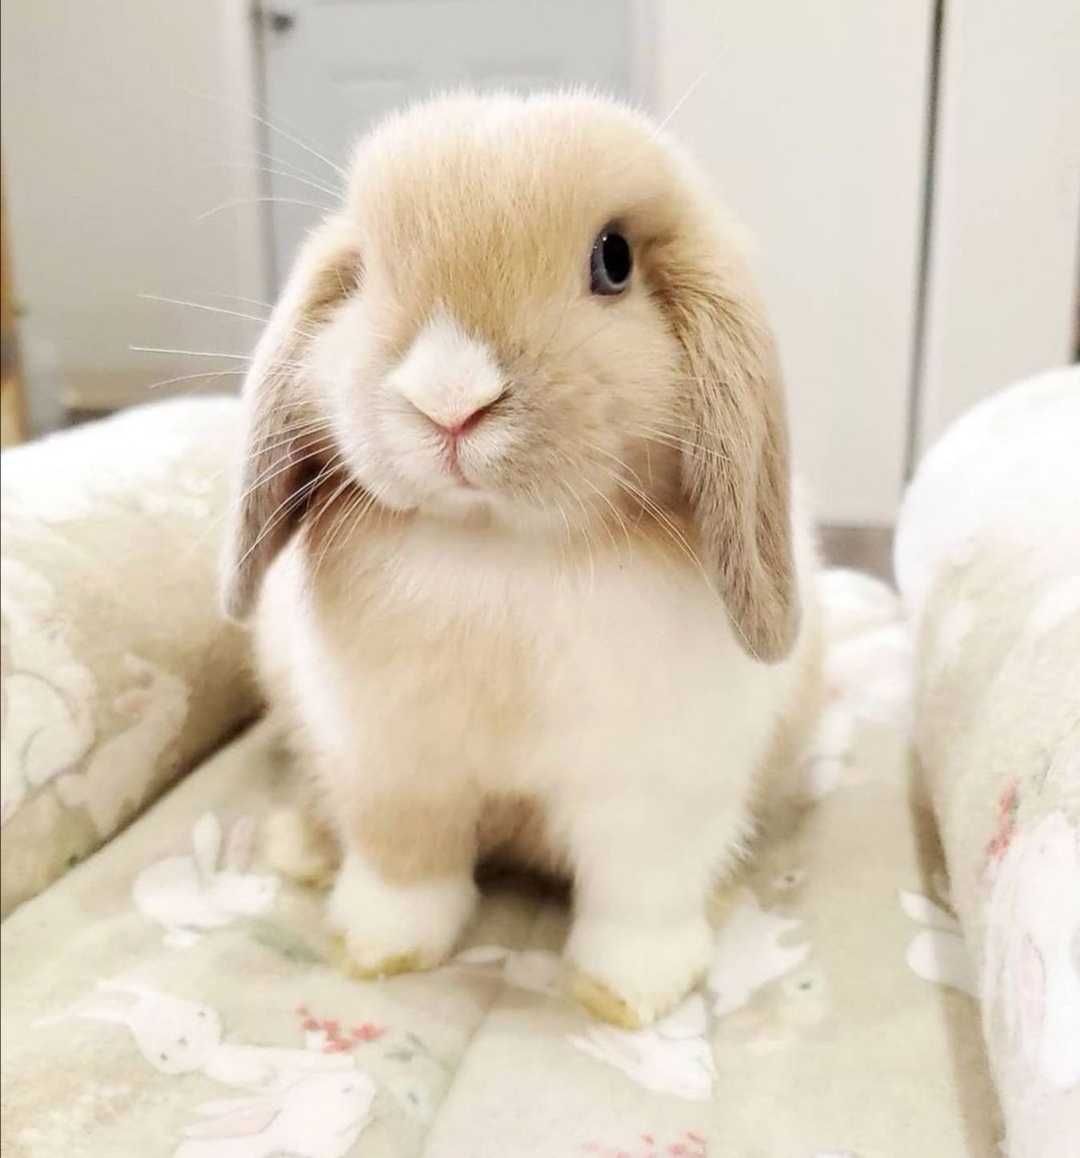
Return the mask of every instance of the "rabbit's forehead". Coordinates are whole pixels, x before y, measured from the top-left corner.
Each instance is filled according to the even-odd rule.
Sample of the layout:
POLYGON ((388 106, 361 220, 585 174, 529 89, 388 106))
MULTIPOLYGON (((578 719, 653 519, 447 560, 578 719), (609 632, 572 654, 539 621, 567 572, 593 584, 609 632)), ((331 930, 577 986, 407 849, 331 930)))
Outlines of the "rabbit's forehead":
POLYGON ((351 205, 360 225, 364 261, 376 266, 389 285, 421 301, 496 295, 503 301, 555 292, 587 277, 589 249, 597 232, 612 220, 655 218, 672 202, 673 181, 666 151, 639 125, 620 114, 618 118, 582 125, 564 116, 509 116, 488 131, 432 133, 429 125, 406 125, 357 159, 351 205))

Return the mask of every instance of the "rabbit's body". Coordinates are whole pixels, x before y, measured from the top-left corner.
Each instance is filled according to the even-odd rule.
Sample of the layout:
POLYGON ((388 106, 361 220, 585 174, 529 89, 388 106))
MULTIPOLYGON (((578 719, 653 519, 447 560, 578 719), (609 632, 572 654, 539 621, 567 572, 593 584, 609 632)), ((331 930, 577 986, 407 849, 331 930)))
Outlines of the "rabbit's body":
MULTIPOLYGON (((345 570, 329 560, 313 577, 299 542, 285 549, 268 576, 256 624, 265 685, 276 688, 275 704, 290 711, 298 750, 314 777, 326 812, 362 838, 372 870, 342 877, 332 905, 344 929, 351 910, 364 910, 371 942, 353 942, 352 951, 367 968, 410 957, 416 967, 435 964, 450 952, 473 898, 470 870, 477 857, 495 855, 557 874, 610 878, 600 903, 606 908, 630 881, 652 892, 650 920, 611 934, 635 971, 685 940, 687 959, 696 962, 707 933, 699 901, 708 881, 730 867, 753 827, 752 792, 775 745, 792 750, 806 699, 814 694, 816 610, 809 599, 799 643, 780 665, 758 664, 747 655, 693 562, 635 535, 602 537, 572 561, 524 538, 508 549, 504 536, 405 517, 372 529, 345 570), (440 889, 410 923, 400 895, 452 874, 455 890, 440 889)), ((804 533, 795 553, 804 575, 814 574, 813 544, 804 533)), ((642 985, 620 976, 612 983, 628 994, 642 985)))
POLYGON ((691 167, 638 116, 607 102, 575 98, 459 98, 425 105, 389 122, 359 149, 348 205, 310 241, 254 361, 248 386, 252 424, 227 597, 233 613, 246 612, 273 557, 256 619, 260 667, 272 700, 294 716, 303 759, 314 776, 345 855, 329 904, 356 967, 366 975, 434 964, 447 957, 474 904, 473 865, 483 853, 502 852, 573 876, 576 916, 568 947, 585 1003, 609 1018, 638 1025, 665 1013, 706 969, 711 939, 705 911, 710 884, 745 846, 755 793, 775 752, 790 752, 812 704, 817 653, 812 533, 793 507, 778 359, 730 225, 703 194, 691 167))
MULTIPOLYGON (((746 655, 692 563, 667 560, 648 542, 600 541, 571 564, 523 540, 510 552, 500 538, 416 519, 368 533, 355 570, 342 574, 329 562, 311 584, 299 543, 287 548, 268 576, 257 624, 263 683, 276 690, 275 704, 289 711, 298 747, 312 761, 329 816, 362 811, 382 798, 424 798, 446 825, 457 812, 484 837, 483 856, 504 852, 564 875, 571 867, 569 832, 580 828, 585 800, 602 806, 599 819, 634 832, 634 841, 685 843, 685 828, 707 821, 737 838, 748 831, 746 778, 760 769, 783 719, 775 705, 802 697, 807 656, 798 646, 782 664, 761 665, 746 655), (356 769, 346 782, 317 773, 321 761, 356 769), (638 776, 646 788, 640 819, 626 798, 638 776), (665 802, 682 818, 672 832, 655 811, 665 802), (672 789, 665 799, 655 800, 658 775, 672 789), (533 842, 537 808, 543 821, 543 842, 533 842), (625 810, 617 821, 609 812, 621 795, 625 810), (506 849, 518 835, 528 842, 506 849)), ((410 841, 399 824, 388 824, 384 837, 400 880, 422 876, 439 839, 410 841)), ((804 538, 800 560, 807 575, 813 574, 813 545, 804 538)))

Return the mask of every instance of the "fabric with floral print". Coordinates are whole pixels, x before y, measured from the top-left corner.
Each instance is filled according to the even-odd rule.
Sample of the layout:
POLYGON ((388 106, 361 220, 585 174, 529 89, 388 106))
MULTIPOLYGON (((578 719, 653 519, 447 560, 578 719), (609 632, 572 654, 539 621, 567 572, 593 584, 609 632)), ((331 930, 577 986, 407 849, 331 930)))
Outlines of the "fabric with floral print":
MULTIPOLYGON (((994 1096, 980 1051, 976 1005, 968 993, 909 966, 910 946, 925 933, 959 941, 921 810, 909 808, 906 726, 909 651, 895 597, 882 584, 851 572, 830 572, 822 583, 829 643, 827 716, 800 764, 801 789, 785 822, 763 836, 740 876, 716 892, 711 913, 715 934, 712 963, 697 992, 653 1026, 632 1033, 593 1021, 566 996, 561 952, 569 921, 564 899, 519 878, 492 882, 455 957, 434 971, 358 983, 339 970, 339 947, 322 919, 323 895, 276 878, 259 858, 259 828, 290 776, 271 725, 259 724, 185 778, 88 861, 14 912, 1 926, 5 1157, 44 1158, 141 1154, 171 1158, 238 1158, 285 1153, 325 1158, 675 1158, 990 1154, 999 1136, 994 1096)), ((1052 1036, 1042 1048, 1053 1059, 1059 1044, 1052 1036)))
POLYGON ((142 408, 4 452, 0 504, 0 621, 0 822, 3 832, 2 912, 6 914, 110 838, 162 790, 237 727, 255 707, 242 633, 224 623, 217 609, 216 572, 226 500, 225 468, 238 432, 239 402, 222 398, 169 402, 142 408))
POLYGON ((1006 1122, 1009 1158, 1049 1158, 1080 1153, 1080 751, 1080 458, 1075 451, 1080 422, 1080 366, 1039 376, 990 398, 957 422, 925 459, 905 500, 897 535, 896 567, 904 601, 915 628, 917 681, 915 741, 948 863, 951 901, 958 918, 952 947, 963 933, 966 984, 980 997, 984 1032, 1006 1122))

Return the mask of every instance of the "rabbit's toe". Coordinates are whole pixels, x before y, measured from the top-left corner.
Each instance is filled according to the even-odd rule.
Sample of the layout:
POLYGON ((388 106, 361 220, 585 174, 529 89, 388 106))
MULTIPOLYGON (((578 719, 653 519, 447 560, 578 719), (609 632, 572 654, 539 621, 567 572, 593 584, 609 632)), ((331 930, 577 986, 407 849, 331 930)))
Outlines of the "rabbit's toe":
POLYGON ((669 1013, 703 976, 707 967, 712 937, 704 915, 695 919, 660 926, 578 918, 566 949, 574 968, 570 984, 572 994, 582 1006, 596 1017, 625 1029, 638 1029, 669 1013))
POLYGON ((358 980, 373 980, 410 972, 419 972, 437 966, 441 961, 424 961, 419 953, 405 953, 379 958, 377 949, 358 943, 355 938, 347 938, 342 943, 339 966, 345 974, 358 980))
POLYGON ((344 936, 345 971, 364 979, 432 968, 448 959, 475 905, 476 889, 471 876, 463 874, 401 885, 384 879, 354 851, 347 854, 329 899, 328 914, 331 924, 344 936))
POLYGON ((617 995, 605 984, 576 969, 570 979, 570 991, 575 1000, 589 1013, 598 1019, 627 1030, 636 1030, 642 1028, 642 1023, 639 1013, 625 1000, 617 995))

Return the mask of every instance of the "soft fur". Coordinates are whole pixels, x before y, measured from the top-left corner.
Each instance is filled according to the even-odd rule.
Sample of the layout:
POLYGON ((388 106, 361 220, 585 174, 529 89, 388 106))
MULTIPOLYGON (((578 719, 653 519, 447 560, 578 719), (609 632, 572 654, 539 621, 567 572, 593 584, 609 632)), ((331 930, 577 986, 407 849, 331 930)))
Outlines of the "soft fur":
POLYGON ((243 617, 259 598, 256 631, 262 676, 273 700, 293 714, 301 750, 345 856, 329 904, 353 963, 363 974, 434 965, 450 954, 475 901, 473 870, 479 856, 496 853, 573 876, 575 920, 567 948, 582 999, 602 1015, 635 1025, 669 1010, 705 970, 710 943, 705 901, 714 879, 734 862, 752 826, 751 804, 771 756, 792 751, 807 716, 817 659, 809 528, 792 510, 782 389, 775 349, 731 225, 705 193, 691 165, 642 117, 610 102, 573 96, 522 99, 463 96, 422 105, 386 122, 359 146, 346 205, 311 237, 255 358, 246 390, 251 424, 225 594, 230 612, 243 617), (589 255, 595 235, 612 221, 628 236, 636 261, 630 290, 615 298, 589 294, 589 255), (453 454, 444 431, 476 414, 453 454))

